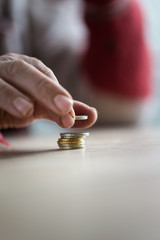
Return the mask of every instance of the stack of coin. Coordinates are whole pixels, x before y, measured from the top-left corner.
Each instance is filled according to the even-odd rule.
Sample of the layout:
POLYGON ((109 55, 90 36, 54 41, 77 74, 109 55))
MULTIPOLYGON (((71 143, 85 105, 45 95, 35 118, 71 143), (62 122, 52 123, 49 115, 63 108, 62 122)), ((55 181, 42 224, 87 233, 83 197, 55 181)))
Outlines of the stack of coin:
MULTIPOLYGON (((85 137, 90 135, 89 134, 88 132, 68 132, 66 133, 62 133, 61 132, 60 137, 57 142, 60 149, 66 150, 73 149, 81 149, 85 147, 85 137)), ((75 120, 85 120, 89 117, 85 115, 80 115, 82 116, 77 116, 76 115, 75 120)))
POLYGON ((89 135, 90 134, 86 132, 86 133, 83 132, 79 133, 75 133, 69 132, 71 133, 62 133, 60 134, 61 138, 58 139, 58 142, 57 142, 60 149, 66 149, 64 150, 71 149, 80 149, 85 147, 85 137, 89 135))

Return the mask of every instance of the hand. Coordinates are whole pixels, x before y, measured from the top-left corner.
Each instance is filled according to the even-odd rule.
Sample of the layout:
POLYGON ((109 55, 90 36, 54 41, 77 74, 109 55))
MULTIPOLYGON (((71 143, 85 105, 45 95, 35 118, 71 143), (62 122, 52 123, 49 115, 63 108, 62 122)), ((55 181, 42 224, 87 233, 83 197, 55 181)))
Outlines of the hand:
POLYGON ((96 110, 80 102, 73 100, 71 96, 59 83, 52 71, 39 60, 28 56, 16 54, 7 54, 0 57, 0 129, 19 127, 23 127, 28 125, 37 119, 47 119, 55 122, 62 127, 67 128, 74 126, 74 119, 75 113, 78 114, 88 115, 88 120, 84 121, 78 121, 74 127, 79 128, 84 128, 92 126, 97 118, 97 114, 96 110))

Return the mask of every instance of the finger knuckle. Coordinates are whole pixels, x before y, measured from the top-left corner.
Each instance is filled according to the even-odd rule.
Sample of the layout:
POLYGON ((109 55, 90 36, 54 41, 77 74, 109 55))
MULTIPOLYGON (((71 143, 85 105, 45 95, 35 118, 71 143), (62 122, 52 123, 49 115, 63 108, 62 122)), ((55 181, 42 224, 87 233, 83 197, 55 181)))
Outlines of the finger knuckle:
POLYGON ((1 56, 0 57, 0 61, 3 62, 7 61, 11 61, 15 58, 14 54, 10 53, 6 53, 8 54, 5 54, 1 56))
POLYGON ((37 68, 42 70, 42 68, 43 70, 45 66, 42 61, 36 58, 32 57, 31 56, 29 60, 30 64, 31 64, 37 68))
POLYGON ((16 58, 16 54, 14 53, 8 53, 3 56, 5 56, 9 59, 12 60, 16 58))
POLYGON ((37 88, 38 86, 38 90, 44 97, 44 95, 47 96, 50 94, 51 88, 51 84, 49 82, 45 81, 41 81, 39 82, 37 88))
MULTIPOLYGON (((53 72, 50 68, 46 67, 45 70, 46 75, 47 75, 53 78, 54 76, 53 72)), ((56 76, 55 79, 56 81, 56 76)))
POLYGON ((46 75, 50 77, 55 80, 56 80, 56 78, 53 73, 53 71, 49 68, 40 60, 36 58, 31 58, 31 60, 34 66, 46 75))
POLYGON ((10 76, 17 74, 15 73, 20 72, 25 69, 25 66, 26 64, 24 60, 18 59, 19 60, 12 61, 8 66, 7 70, 8 74, 12 75, 10 76))
POLYGON ((36 58, 32 57, 30 57, 30 61, 33 65, 38 66, 39 66, 43 65, 42 61, 36 58))

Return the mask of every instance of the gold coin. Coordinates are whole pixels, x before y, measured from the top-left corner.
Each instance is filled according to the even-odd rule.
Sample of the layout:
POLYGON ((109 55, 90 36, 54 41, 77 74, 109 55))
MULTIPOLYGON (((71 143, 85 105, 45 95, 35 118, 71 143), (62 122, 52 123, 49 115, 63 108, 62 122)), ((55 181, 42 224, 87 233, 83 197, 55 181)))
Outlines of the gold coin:
POLYGON ((84 136, 65 136, 61 137, 61 139, 84 139, 86 137, 84 136))
POLYGON ((85 137, 89 135, 89 133, 87 132, 69 132, 65 133, 61 133, 60 136, 60 137, 57 142, 60 149, 66 150, 73 149, 80 149, 85 148, 85 137))
POLYGON ((64 138, 62 137, 57 140, 60 140, 69 141, 74 140, 72 141, 77 140, 78 141, 85 140, 85 138, 83 137, 77 137, 79 138, 75 137, 71 138, 73 137, 65 138, 67 137, 64 138))
POLYGON ((78 149, 82 149, 86 146, 80 146, 76 147, 70 146, 59 146, 61 150, 65 150, 78 149))
POLYGON ((84 146, 86 144, 78 144, 74 143, 72 144, 73 143, 66 144, 68 143, 64 144, 59 143, 58 145, 61 146, 84 146))

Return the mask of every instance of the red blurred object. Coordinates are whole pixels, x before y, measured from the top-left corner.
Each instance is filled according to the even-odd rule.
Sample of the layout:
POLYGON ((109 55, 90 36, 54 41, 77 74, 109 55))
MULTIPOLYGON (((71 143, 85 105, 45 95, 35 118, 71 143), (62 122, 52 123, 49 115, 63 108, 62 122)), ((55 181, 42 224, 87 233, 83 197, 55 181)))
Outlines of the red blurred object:
MULTIPOLYGON (((90 15, 86 9, 85 20, 90 33, 89 45, 83 60, 83 65, 91 86, 101 92, 113 94, 130 99, 142 99, 147 97, 150 95, 152 87, 152 82, 151 69, 152 63, 149 49, 146 43, 146 41, 143 12, 138 2, 134 0, 130 0, 125 7, 111 16, 103 16, 103 18, 94 18, 94 15, 90 15)), ((99 0, 85 0, 86 3, 97 3, 98 5, 99 0)), ((111 3, 111 0, 105 0, 100 2, 107 2, 111 3)))
POLYGON ((0 143, 1 143, 9 147, 10 145, 10 143, 5 140, 4 139, 2 134, 0 132, 0 143))

